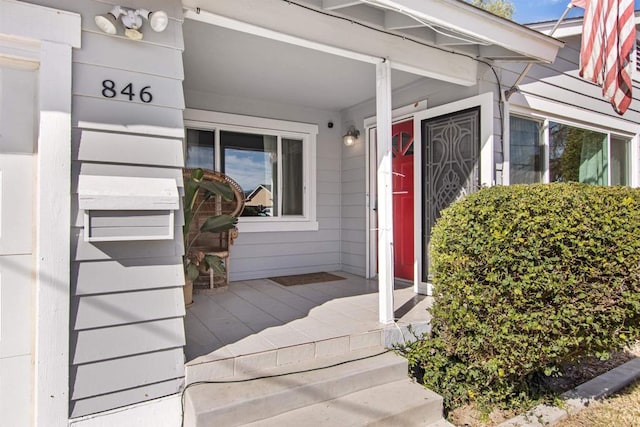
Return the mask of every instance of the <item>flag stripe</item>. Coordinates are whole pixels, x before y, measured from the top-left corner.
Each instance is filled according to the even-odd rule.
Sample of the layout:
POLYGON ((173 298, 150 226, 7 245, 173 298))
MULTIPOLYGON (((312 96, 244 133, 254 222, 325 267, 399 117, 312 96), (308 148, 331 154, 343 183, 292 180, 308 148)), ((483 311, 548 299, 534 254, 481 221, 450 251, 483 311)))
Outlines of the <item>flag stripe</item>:
POLYGON ((632 55, 635 48, 635 27, 634 4, 633 0, 584 0, 585 10, 580 60, 581 62, 580 75, 586 79, 602 86, 604 98, 611 101, 614 110, 619 114, 623 114, 628 108, 632 99, 632 55))

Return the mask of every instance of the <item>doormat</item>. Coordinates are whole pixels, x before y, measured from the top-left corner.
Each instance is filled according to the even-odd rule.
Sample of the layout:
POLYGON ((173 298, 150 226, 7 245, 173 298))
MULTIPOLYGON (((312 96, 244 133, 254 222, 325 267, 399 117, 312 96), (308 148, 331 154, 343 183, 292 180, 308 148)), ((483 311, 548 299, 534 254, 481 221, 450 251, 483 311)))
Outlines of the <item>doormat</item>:
POLYGON ((319 273, 314 273, 295 275, 275 277, 270 277, 269 280, 275 281, 275 282, 284 286, 291 286, 326 282, 342 280, 346 278, 325 272, 321 272, 319 273))

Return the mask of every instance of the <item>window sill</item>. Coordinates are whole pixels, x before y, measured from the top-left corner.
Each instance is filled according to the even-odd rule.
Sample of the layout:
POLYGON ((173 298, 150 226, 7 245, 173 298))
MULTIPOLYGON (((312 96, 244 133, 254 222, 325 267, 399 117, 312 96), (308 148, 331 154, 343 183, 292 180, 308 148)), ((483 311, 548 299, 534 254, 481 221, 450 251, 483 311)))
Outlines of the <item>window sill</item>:
POLYGON ((243 222, 241 218, 237 225, 239 233, 279 232, 308 231, 319 231, 319 223, 315 221, 259 221, 243 222))

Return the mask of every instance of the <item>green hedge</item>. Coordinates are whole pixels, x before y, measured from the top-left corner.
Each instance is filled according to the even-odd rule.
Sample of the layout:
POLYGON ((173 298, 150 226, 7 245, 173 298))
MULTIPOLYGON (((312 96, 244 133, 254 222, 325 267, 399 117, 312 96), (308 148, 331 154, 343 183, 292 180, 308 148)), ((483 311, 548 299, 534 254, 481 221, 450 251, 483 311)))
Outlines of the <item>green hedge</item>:
POLYGON ((476 398, 481 403, 498 403, 515 405, 533 394, 533 378, 542 372, 551 376, 559 365, 593 355, 603 358, 640 337, 640 191, 618 187, 601 187, 576 184, 550 184, 485 188, 455 203, 443 212, 432 233, 432 266, 435 300, 432 311, 432 338, 419 342, 409 353, 410 362, 425 369, 425 384, 442 393, 449 407, 476 398))

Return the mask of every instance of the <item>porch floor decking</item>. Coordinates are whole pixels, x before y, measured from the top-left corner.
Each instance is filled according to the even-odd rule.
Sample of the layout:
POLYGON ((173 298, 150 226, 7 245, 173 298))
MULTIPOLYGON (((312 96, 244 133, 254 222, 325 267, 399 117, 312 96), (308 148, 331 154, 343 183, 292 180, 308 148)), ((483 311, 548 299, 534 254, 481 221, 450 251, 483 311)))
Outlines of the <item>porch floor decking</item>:
MULTIPOLYGON (((378 282, 343 272, 335 272, 345 280, 295 286, 283 286, 267 279, 234 282, 230 283, 228 290, 216 292, 201 291, 194 295, 194 303, 187 311, 185 322, 187 342, 185 351, 188 364, 205 361, 226 359, 345 336, 357 336, 367 339, 367 332, 378 332, 389 326, 378 323, 378 282)), ((433 300, 429 297, 416 295, 410 285, 396 282, 394 293, 394 307, 398 326, 429 320, 427 309, 433 300)))

